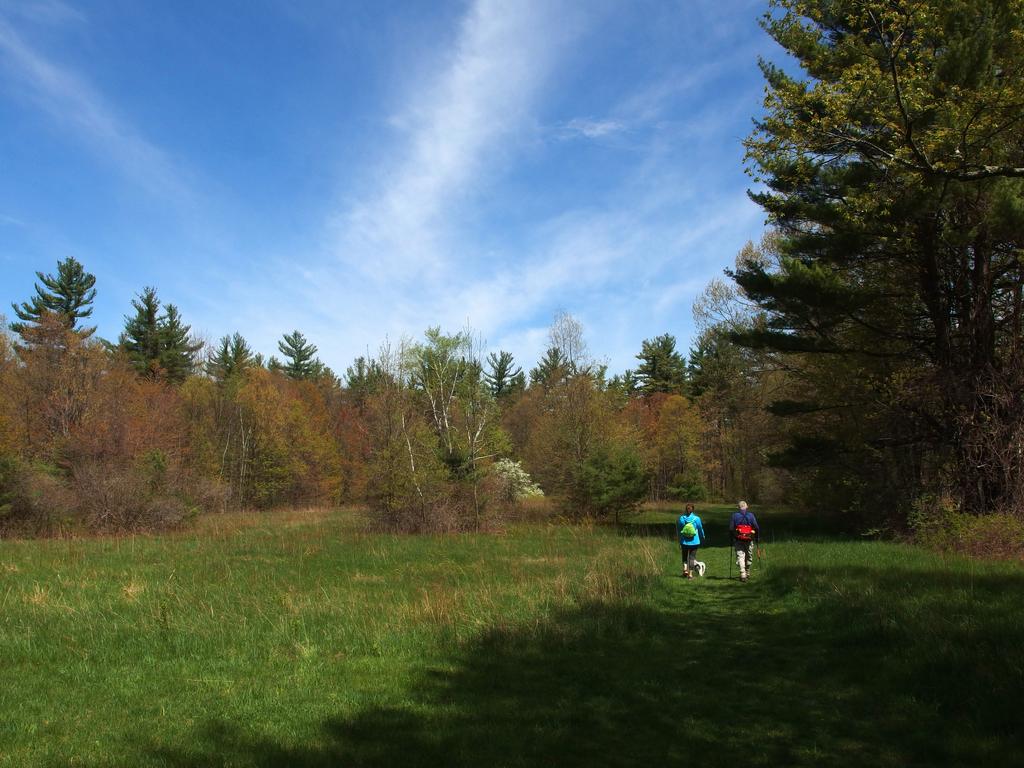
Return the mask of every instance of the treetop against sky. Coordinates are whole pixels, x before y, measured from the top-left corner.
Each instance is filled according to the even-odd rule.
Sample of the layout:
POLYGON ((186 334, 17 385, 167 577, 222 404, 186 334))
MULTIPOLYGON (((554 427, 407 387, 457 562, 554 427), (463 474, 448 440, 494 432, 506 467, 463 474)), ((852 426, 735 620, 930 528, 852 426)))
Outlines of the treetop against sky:
POLYGON ((74 255, 96 278, 98 336, 116 340, 134 295, 150 284, 209 340, 241 330, 257 351, 272 353, 281 334, 299 327, 336 371, 386 337, 419 336, 431 324, 454 330, 468 325, 528 366, 541 355, 552 316, 561 309, 580 317, 598 355, 607 356, 612 372, 634 366, 641 340, 672 332, 684 348, 692 333, 691 300, 762 229, 763 215, 747 197, 741 145, 763 100, 757 55, 783 56, 756 24, 766 5, 760 1, 522 2, 397 3, 300 1, 135 3, 0 0, 0 307, 30 296, 35 271, 52 272, 57 261, 74 255))

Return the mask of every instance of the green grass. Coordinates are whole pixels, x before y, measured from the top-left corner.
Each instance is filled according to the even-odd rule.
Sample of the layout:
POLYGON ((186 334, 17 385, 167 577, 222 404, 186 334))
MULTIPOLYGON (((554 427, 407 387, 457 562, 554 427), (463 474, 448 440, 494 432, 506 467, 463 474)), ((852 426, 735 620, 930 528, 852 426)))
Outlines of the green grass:
POLYGON ((679 578, 679 552, 672 539, 673 509, 649 509, 621 528, 524 525, 499 536, 399 537, 363 534, 352 511, 210 518, 194 533, 150 538, 0 542, 0 766, 352 766, 622 765, 873 766, 1010 764, 1020 759, 1020 701, 1024 672, 1024 573, 1019 566, 944 558, 909 546, 832 537, 812 518, 763 514, 767 556, 748 585, 729 580, 724 507, 702 509, 712 546, 700 551, 709 575, 693 582, 679 578))

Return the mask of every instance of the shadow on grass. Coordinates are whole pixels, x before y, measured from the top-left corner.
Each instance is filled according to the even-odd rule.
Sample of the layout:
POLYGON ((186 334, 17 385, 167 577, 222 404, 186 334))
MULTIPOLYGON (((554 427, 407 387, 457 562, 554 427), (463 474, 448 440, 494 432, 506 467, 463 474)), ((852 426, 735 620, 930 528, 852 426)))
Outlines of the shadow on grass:
POLYGON ((1022 577, 978 579, 972 586, 974 599, 962 596, 951 610, 950 595, 966 588, 963 583, 908 570, 778 568, 760 583, 716 587, 713 601, 695 585, 659 582, 653 602, 629 607, 595 604, 559 614, 531 630, 493 630, 456 652, 452 671, 424 673, 401 706, 376 706, 322 723, 317 740, 305 745, 277 743, 233 724, 209 723, 188 746, 149 750, 126 764, 155 764, 184 768, 236 765, 266 768, 348 766, 664 766, 908 766, 1006 764, 1014 759, 1024 636, 1019 610, 1010 611, 1012 594, 1024 588, 1022 577))
POLYGON ((637 523, 623 522, 615 525, 616 532, 621 535, 629 537, 649 537, 673 540, 676 538, 676 527, 674 523, 670 522, 663 522, 653 523, 649 522, 637 523))

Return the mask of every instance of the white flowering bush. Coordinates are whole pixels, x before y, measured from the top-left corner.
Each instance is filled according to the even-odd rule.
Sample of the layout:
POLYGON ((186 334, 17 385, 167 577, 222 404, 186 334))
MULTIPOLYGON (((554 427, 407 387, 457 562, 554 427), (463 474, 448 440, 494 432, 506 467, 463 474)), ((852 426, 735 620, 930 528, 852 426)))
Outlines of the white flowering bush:
POLYGON ((507 502, 517 502, 532 498, 544 497, 543 490, 534 482, 530 476, 521 466, 520 462, 505 458, 496 461, 493 466, 493 470, 500 483, 502 495, 507 502))

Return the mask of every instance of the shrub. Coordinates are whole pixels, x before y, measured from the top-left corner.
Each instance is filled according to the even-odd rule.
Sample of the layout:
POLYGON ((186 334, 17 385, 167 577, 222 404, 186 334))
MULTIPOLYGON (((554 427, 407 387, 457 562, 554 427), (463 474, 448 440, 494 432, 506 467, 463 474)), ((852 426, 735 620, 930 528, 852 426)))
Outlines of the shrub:
POLYGON ((974 556, 1024 560, 1024 517, 1012 512, 1000 512, 984 515, 972 515, 964 513, 950 497, 930 495, 920 497, 914 504, 908 522, 916 540, 929 548, 974 556))
POLYGON ((121 531, 168 528, 182 522, 188 514, 188 507, 181 499, 166 493, 155 492, 151 487, 150 480, 132 467, 115 467, 99 462, 84 462, 75 468, 71 483, 75 492, 77 517, 90 529, 100 531, 121 531))
POLYGON ((498 481, 498 493, 501 499, 509 503, 517 503, 533 498, 540 498, 544 496, 543 490, 535 483, 527 472, 522 467, 520 462, 504 458, 493 463, 492 471, 498 481))
POLYGON ((231 490, 229 484, 221 480, 199 476, 191 478, 183 495, 190 508, 190 515, 202 512, 225 512, 231 499, 231 490))
POLYGON ((58 470, 51 465, 40 464, 29 466, 9 457, 2 461, 0 484, 5 501, 0 506, 0 534, 22 536, 55 535, 77 526, 74 517, 74 496, 68 489, 58 470))
POLYGON ((648 476, 643 467, 641 456, 634 446, 627 444, 600 447, 585 461, 581 469, 573 502, 582 510, 590 514, 601 515, 614 514, 617 521, 620 513, 633 510, 648 493, 648 476))
POLYGON ((224 483, 177 474, 169 476, 155 451, 144 455, 138 462, 121 464, 91 459, 76 461, 68 472, 47 464, 24 465, 9 457, 0 458, 0 534, 11 536, 50 536, 89 531, 98 532, 118 532, 167 529, 189 521, 201 512, 224 510, 229 491, 224 483))
POLYGON ((1007 512, 999 512, 982 516, 968 516, 960 544, 961 551, 969 555, 1024 560, 1024 520, 1018 515, 1007 512))

